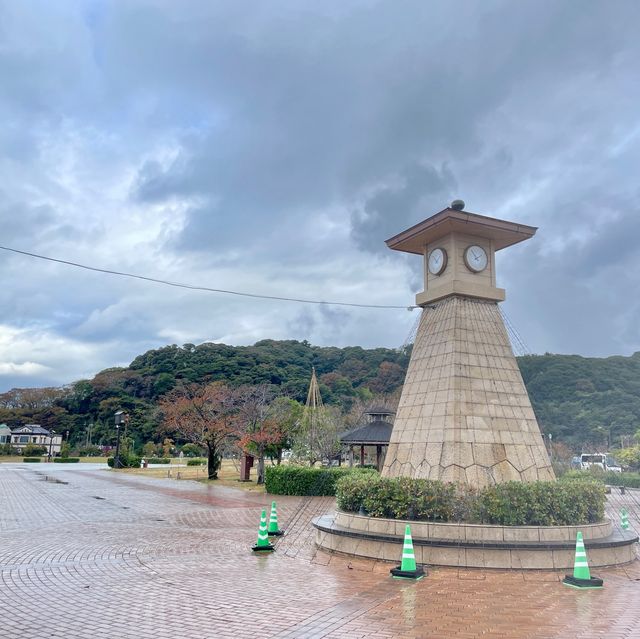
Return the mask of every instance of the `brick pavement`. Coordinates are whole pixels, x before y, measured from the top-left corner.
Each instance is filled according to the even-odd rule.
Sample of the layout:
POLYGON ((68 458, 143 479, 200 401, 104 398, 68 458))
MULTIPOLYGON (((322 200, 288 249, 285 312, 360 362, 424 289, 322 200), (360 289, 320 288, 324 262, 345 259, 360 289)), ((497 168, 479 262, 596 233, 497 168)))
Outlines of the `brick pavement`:
MULTIPOLYGON (((640 637, 640 569, 637 565, 597 571, 606 581, 602 591, 579 591, 563 587, 559 573, 477 570, 431 569, 428 578, 416 583, 394 580, 388 577, 389 564, 328 554, 315 550, 310 520, 334 508, 330 498, 278 498, 279 518, 288 535, 278 540, 275 554, 255 557, 248 549, 256 539, 260 510, 271 502, 268 496, 218 486, 117 474, 88 467, 71 468, 1 464, 0 469, 0 631, 1 639, 155 638, 180 639, 278 637, 282 639, 349 638, 527 637, 626 638, 640 637)), ((640 527, 640 492, 614 490, 608 504, 613 515, 624 504, 634 527, 640 527)))

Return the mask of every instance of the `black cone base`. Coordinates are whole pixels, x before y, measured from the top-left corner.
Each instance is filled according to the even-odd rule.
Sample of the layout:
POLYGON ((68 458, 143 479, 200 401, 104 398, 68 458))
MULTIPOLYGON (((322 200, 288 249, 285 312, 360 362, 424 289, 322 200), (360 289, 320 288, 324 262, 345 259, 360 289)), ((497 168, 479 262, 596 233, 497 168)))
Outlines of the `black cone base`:
POLYGON ((252 547, 252 551, 257 552, 272 552, 275 550, 275 546, 274 546, 270 544, 266 546, 261 546, 255 545, 252 547))
POLYGON ((267 532, 268 536, 280 536, 284 535, 284 531, 282 530, 278 530, 274 532, 267 532))
POLYGON ((422 565, 418 564, 415 571, 403 571, 400 565, 390 570, 391 575, 395 578, 409 579, 418 580, 424 577, 426 574, 422 565))
POLYGON ((566 575, 563 581, 564 584, 572 587, 579 588, 603 588, 603 579, 596 577, 592 577, 589 579, 583 579, 574 577, 570 575, 566 575))

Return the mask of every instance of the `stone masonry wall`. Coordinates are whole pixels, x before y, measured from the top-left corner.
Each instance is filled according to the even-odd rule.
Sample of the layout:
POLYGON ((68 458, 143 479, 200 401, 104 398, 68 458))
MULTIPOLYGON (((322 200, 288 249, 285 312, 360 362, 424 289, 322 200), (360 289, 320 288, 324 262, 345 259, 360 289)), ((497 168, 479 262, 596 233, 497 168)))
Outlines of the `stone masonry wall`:
POLYGON ((555 478, 528 395, 509 341, 497 303, 451 296, 423 311, 404 385, 383 470, 383 476, 405 476, 459 482, 480 486, 512 480, 551 480, 555 478))

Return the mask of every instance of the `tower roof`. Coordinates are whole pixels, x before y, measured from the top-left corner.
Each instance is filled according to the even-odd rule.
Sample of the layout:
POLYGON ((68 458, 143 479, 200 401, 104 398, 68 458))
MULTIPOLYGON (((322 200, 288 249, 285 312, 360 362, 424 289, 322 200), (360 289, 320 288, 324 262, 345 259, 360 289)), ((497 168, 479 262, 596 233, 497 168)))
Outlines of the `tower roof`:
POLYGON ((499 250, 530 238, 536 233, 537 227, 520 224, 481 215, 474 213, 447 208, 387 240, 386 244, 390 249, 422 255, 425 246, 452 232, 459 232, 494 240, 495 250, 499 250))

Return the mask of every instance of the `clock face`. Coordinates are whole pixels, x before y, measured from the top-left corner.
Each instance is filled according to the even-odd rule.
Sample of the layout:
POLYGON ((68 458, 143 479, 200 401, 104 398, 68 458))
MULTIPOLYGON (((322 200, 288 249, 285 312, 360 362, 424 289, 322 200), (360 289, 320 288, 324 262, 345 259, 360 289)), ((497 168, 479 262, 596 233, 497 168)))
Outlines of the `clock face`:
POLYGON ((488 262, 488 257, 486 251, 482 247, 475 245, 471 245, 464 251, 464 261, 467 268, 473 272, 478 273, 486 269, 488 262))
POLYGON ((429 272, 433 275, 439 275, 446 269, 447 263, 447 254, 445 250, 441 248, 437 248, 432 250, 428 258, 428 268, 429 272))

